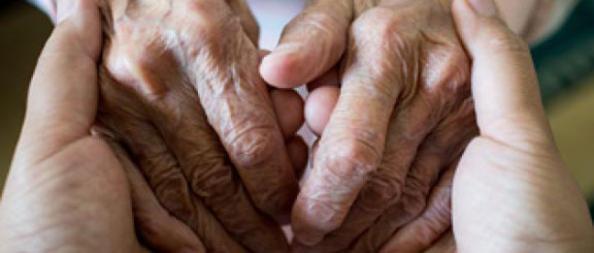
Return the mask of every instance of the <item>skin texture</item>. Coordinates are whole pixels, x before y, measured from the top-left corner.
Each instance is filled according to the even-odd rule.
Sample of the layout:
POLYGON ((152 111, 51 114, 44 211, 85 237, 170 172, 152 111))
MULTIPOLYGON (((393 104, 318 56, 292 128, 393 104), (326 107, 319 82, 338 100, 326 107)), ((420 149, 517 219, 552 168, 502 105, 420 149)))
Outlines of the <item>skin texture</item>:
POLYGON ((498 17, 492 1, 478 0, 458 1, 454 5, 456 24, 466 47, 473 59, 472 89, 476 104, 477 120, 481 134, 470 143, 461 160, 454 180, 452 198, 453 230, 459 252, 594 252, 594 234, 586 202, 570 172, 560 157, 541 103, 537 78, 527 45, 517 36, 510 32, 498 17), (482 217, 491 217, 485 221, 482 217), (499 230, 503 225, 507 229, 499 230))
MULTIPOLYGON (((233 237, 209 208, 196 196, 192 195, 193 220, 182 220, 163 207, 163 200, 158 198, 137 165, 137 159, 130 159, 129 151, 118 143, 123 139, 110 129, 95 125, 99 108, 104 110, 106 94, 100 88, 115 86, 99 66, 102 45, 101 18, 98 7, 93 0, 81 0, 60 4, 56 28, 41 57, 31 85, 26 121, 0 206, 0 252, 45 252, 49 251, 70 252, 144 252, 144 246, 158 252, 249 252, 249 238, 233 237)), ((274 105, 280 128, 286 139, 293 163, 302 167, 307 157, 302 141, 293 134, 302 122, 302 103, 292 91, 271 90, 271 98, 278 101, 288 97, 293 98, 274 105), (287 108, 296 108, 288 113, 287 108)), ((263 252, 285 252, 287 247, 284 237, 267 238, 267 234, 260 233, 263 252)), ((135 134, 150 143, 159 135, 137 126, 135 134)), ((158 150, 163 146, 148 147, 146 152, 158 150)), ((248 229, 255 226, 247 223, 238 225, 248 229)), ((131 104, 128 110, 138 109, 138 104, 131 104)))
MULTIPOLYGON (((269 90, 257 72, 260 59, 256 46, 258 31, 255 21, 243 1, 185 0, 181 1, 115 0, 101 2, 104 25, 104 44, 103 59, 99 74, 101 94, 98 118, 104 133, 125 146, 161 205, 176 218, 154 223, 182 222, 188 225, 203 243, 208 252, 283 252, 288 250, 287 242, 275 220, 282 221, 287 216, 297 191, 295 172, 301 171, 307 159, 305 144, 295 133, 303 121, 302 100, 292 91, 269 90)), ((147 214, 141 214, 138 221, 150 224, 140 225, 156 231, 147 214)))
MULTIPOLYGON (((474 139, 471 146, 465 150, 462 165, 455 162, 441 176, 438 183, 432 188, 427 201, 427 208, 416 218, 402 226, 390 236, 383 228, 403 221, 389 210, 346 251, 357 252, 456 252, 456 244, 465 245, 464 249, 457 252, 520 252, 535 251, 535 244, 543 252, 591 252, 594 241, 585 203, 554 147, 550 131, 541 106, 534 72, 527 47, 523 41, 502 24, 501 20, 490 18, 478 18, 463 0, 454 4, 457 29, 466 37, 465 46, 470 49, 475 61, 473 73, 473 94, 480 103, 476 107, 481 125, 481 136, 474 139), (453 232, 448 230, 452 219, 452 182, 455 193, 453 206, 454 230, 459 240, 454 241, 453 232), (386 236, 391 237, 380 249, 372 250, 367 249, 381 243, 386 236), (564 208, 553 211, 548 203, 556 203, 564 208), (536 218, 535 213, 546 216, 536 218), (451 181, 455 173, 457 181, 451 181), (534 192, 541 197, 533 196, 534 192), (544 233, 534 231, 549 231, 544 233)), ((320 79, 326 88, 337 81, 326 74, 320 79)), ((318 246, 313 249, 297 244, 297 251, 326 251, 318 246)), ((315 96, 308 98, 306 107, 320 106, 315 96)), ((471 127, 475 122, 466 122, 454 119, 460 128, 471 127)), ((442 139, 441 144, 455 141, 458 136, 452 136, 442 139)), ((490 1, 470 1, 482 5, 494 4, 490 1)), ((442 148, 438 145, 431 149, 437 153, 442 148)), ((414 195, 410 203, 414 208, 415 199, 414 195)), ((319 87, 320 82, 316 80, 314 87, 319 87)), ((401 217, 406 217, 406 213, 400 213, 401 217)), ((317 95, 315 89, 312 94, 317 95)))
POLYGON ((129 187, 123 168, 107 143, 99 138, 91 136, 90 129, 95 119, 97 106, 97 63, 101 48, 100 14, 92 1, 78 1, 70 6, 62 6, 59 11, 59 21, 40 57, 30 87, 27 105, 26 118, 0 203, 0 252, 144 252, 135 235, 129 187))
MULTIPOLYGON (((0 252, 146 252, 139 244, 134 229, 135 224, 143 241, 159 252, 206 252, 205 243, 197 239, 192 231, 165 211, 125 150, 100 128, 93 127, 98 105, 97 64, 101 47, 100 18, 94 2, 84 0, 59 9, 57 26, 40 57, 30 88, 26 118, 0 204, 0 252)), ((453 231, 448 231, 425 252, 594 252, 594 237, 585 201, 558 154, 539 97, 536 76, 526 45, 496 18, 496 9, 484 6, 491 2, 484 0, 455 0, 454 13, 458 29, 473 60, 472 88, 480 133, 466 149, 455 174, 450 166, 432 190, 428 205, 447 206, 451 189, 453 189, 453 231)), ((427 209, 417 220, 400 230, 381 251, 386 252, 419 252, 415 242, 422 242, 423 237, 413 236, 423 232, 433 209, 427 209)), ((225 252, 242 251, 228 244, 225 252)), ((225 240, 223 235, 214 239, 225 240)))
POLYGON ((467 143, 476 133, 469 81, 469 61, 455 31, 450 11, 450 1, 425 0, 421 1, 342 1, 312 0, 307 8, 285 28, 279 47, 263 60, 260 70, 265 80, 278 87, 289 87, 307 82, 313 91, 306 105, 306 117, 310 126, 321 135, 310 175, 305 181, 292 213, 292 222, 296 237, 295 250, 307 252, 342 252, 348 248, 355 252, 376 252, 396 230, 420 216, 424 212, 438 216, 428 218, 443 221, 440 227, 424 237, 427 243, 440 237, 449 227, 449 221, 438 205, 427 205, 431 190, 445 170, 453 164, 467 143), (310 103, 326 103, 315 96, 332 100, 331 96, 337 93, 335 84, 341 84, 338 99, 327 124, 315 124, 315 113, 309 113, 310 103), (330 95, 317 95, 322 92, 330 95))
MULTIPOLYGON (((452 191, 452 205, 453 231, 442 237, 428 252, 591 252, 594 248, 594 234, 586 203, 569 171, 561 159, 553 139, 540 99, 538 83, 529 50, 524 41, 514 34, 504 25, 490 0, 454 0, 453 11, 458 30, 473 61, 472 78, 472 90, 476 105, 477 121, 481 133, 467 147, 461 159, 454 178, 452 191)), ((398 233, 384 248, 383 252, 400 252, 401 245, 398 233)))

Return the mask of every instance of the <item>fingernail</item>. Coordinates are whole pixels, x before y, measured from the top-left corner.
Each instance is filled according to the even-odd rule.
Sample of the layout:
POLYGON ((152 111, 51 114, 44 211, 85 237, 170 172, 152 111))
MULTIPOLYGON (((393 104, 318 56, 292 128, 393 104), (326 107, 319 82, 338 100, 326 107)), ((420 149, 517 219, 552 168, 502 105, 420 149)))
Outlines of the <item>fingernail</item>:
POLYGON ((497 7, 494 2, 493 0, 467 0, 467 1, 477 14, 482 15, 480 16, 492 17, 497 15, 497 7))
POLYGON ((62 1, 57 2, 57 22, 55 23, 59 23, 73 15, 75 13, 77 2, 80 0, 66 0, 62 1))

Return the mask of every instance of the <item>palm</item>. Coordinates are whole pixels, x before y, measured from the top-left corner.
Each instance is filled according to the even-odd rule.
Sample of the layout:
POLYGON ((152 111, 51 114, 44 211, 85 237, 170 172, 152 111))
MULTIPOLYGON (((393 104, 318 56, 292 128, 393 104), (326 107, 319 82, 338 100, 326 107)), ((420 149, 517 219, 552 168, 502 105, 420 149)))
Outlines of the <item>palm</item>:
MULTIPOLYGON (((454 181, 453 198, 453 211, 454 231, 458 236, 458 242, 462 248, 465 243, 478 242, 492 242, 493 245, 485 244, 484 253, 496 244, 510 247, 503 251, 511 250, 530 251, 539 246, 548 247, 542 244, 553 242, 568 242, 585 236, 578 231, 588 231, 590 224, 583 224, 584 228, 567 227, 568 220, 562 221, 559 217, 583 217, 584 208, 563 208, 569 206, 583 206, 580 192, 571 182, 563 164, 554 149, 543 139, 533 138, 511 144, 504 141, 486 137, 479 137, 470 144, 461 161, 454 181), (499 237, 499 241, 491 240, 499 237), (476 224, 485 224, 477 227, 476 224)), ((519 134, 515 136, 532 136, 529 134, 519 134)), ((581 222, 568 222, 573 225, 581 222)))
POLYGON ((11 240, 0 244, 0 250, 4 247, 9 251, 11 245, 26 245, 33 251, 48 251, 68 245, 80 251, 105 250, 104 241, 95 238, 107 238, 114 242, 112 252, 129 252, 139 249, 134 233, 129 191, 122 166, 104 141, 94 137, 86 136, 72 142, 68 145, 48 150, 53 155, 27 168, 14 166, 10 175, 21 179, 8 182, 16 185, 8 186, 2 204, 2 224, 13 229, 0 232, 7 233, 0 238, 11 240), (26 243, 39 238, 46 238, 51 240, 41 240, 37 243, 26 243), (9 189, 18 189, 19 193, 11 194, 9 189))

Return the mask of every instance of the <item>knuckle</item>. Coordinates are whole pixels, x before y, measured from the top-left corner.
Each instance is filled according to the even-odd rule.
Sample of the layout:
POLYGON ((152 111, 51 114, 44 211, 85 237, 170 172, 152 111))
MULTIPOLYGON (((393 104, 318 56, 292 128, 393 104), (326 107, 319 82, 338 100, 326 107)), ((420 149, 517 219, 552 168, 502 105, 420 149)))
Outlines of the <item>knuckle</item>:
MULTIPOLYGON (((424 245, 430 245, 434 240, 437 237, 441 234, 450 226, 451 220, 451 211, 449 201, 441 201, 439 204, 429 206, 422 217, 420 217, 421 223, 422 225, 417 227, 418 231, 415 233, 418 234, 417 240, 424 245)), ((448 197, 445 199, 449 199, 449 195, 448 197)))
POLYGON ((264 163, 273 157, 279 147, 278 147, 275 137, 270 133, 274 131, 274 127, 266 125, 261 125, 257 126, 250 126, 238 130, 229 137, 228 148, 230 154, 233 160, 243 167, 253 167, 264 163))
POLYGON ((406 43, 418 35, 418 28, 412 25, 408 19, 406 14, 397 13, 392 9, 388 7, 374 7, 361 15, 353 24, 353 33, 356 37, 361 39, 366 43, 370 43, 373 45, 392 49, 393 51, 411 49, 412 43, 406 43))
MULTIPOLYGON (((184 1, 188 10, 196 15, 184 15, 182 22, 189 22, 192 26, 192 32, 189 34, 193 42, 199 42, 196 44, 215 44, 220 43, 227 34, 240 34, 243 28, 241 16, 233 12, 224 1, 184 1)), ((188 35, 180 34, 183 37, 188 35)))
POLYGON ((317 32, 333 34, 337 33, 336 28, 334 24, 337 23, 337 19, 329 13, 316 11, 306 11, 300 15, 300 17, 290 24, 289 28, 296 28, 298 24, 301 27, 313 28, 317 32))
POLYGON ((416 26, 411 26, 401 15, 397 15, 394 10, 384 7, 376 7, 367 11, 353 23, 352 30, 352 35, 355 45, 359 48, 365 48, 364 52, 358 53, 357 57, 366 62, 373 63, 373 67, 368 69, 368 74, 371 79, 378 79, 370 83, 383 84, 382 91, 391 96, 396 96, 401 92, 407 93, 405 89, 411 89, 411 87, 401 87, 395 84, 404 84, 415 83, 417 76, 417 61, 419 53, 418 33, 418 29, 412 29, 416 26))
MULTIPOLYGON (((289 209, 292 202, 295 198, 296 193, 292 190, 280 187, 270 187, 263 190, 256 190, 252 189, 250 196, 256 207, 265 212, 272 215, 284 214, 289 209)), ((261 184, 265 183, 263 180, 259 182, 253 182, 261 184)))
POLYGON ((402 206, 404 217, 412 218, 416 217, 423 211, 426 206, 426 195, 424 190, 422 189, 426 187, 421 185, 423 184, 419 182, 409 183, 410 179, 407 179, 407 185, 403 192, 402 200, 403 204, 402 206), (408 186, 410 185, 416 185, 414 186, 408 186))
POLYGON ((390 39, 393 37, 400 25, 399 19, 398 15, 394 15, 393 11, 387 8, 376 7, 369 10, 364 13, 355 21, 353 25, 353 29, 355 34, 368 34, 372 33, 375 36, 368 36, 377 39, 382 42, 386 42, 391 43, 390 39))
POLYGON ((375 170, 381 158, 381 152, 377 146, 377 142, 373 140, 375 138, 349 138, 334 142, 331 160, 333 166, 328 166, 328 168, 332 173, 340 178, 349 178, 354 177, 359 178, 366 177, 371 171, 375 170))
POLYGON ((139 157, 140 161, 141 169, 147 178, 150 184, 157 188, 161 187, 161 185, 170 184, 173 182, 180 184, 185 183, 181 181, 185 181, 176 161, 171 158, 168 153, 156 152, 150 155, 141 153, 139 157))
POLYGON ((207 201, 225 200, 230 199, 236 190, 237 185, 235 183, 231 169, 224 164, 222 160, 214 159, 216 160, 210 159, 210 161, 203 161, 191 172, 190 179, 192 188, 195 193, 207 201))
POLYGON ((300 205, 303 207, 307 207, 294 210, 293 223, 297 226, 297 230, 308 231, 312 230, 327 233, 336 229, 340 226, 347 213, 336 203, 329 201, 323 201, 316 198, 313 198, 302 196, 301 201, 305 200, 308 205, 300 205))
POLYGON ((429 90, 438 91, 444 92, 447 94, 459 94, 469 89, 470 87, 469 83, 470 63, 468 58, 459 44, 455 46, 445 46, 436 48, 430 52, 431 55, 427 57, 427 65, 431 68, 427 74, 427 78, 425 87, 429 90))
POLYGON ((170 73, 172 67, 175 66, 174 61, 166 45, 145 41, 146 34, 138 34, 137 30, 129 33, 123 32, 118 34, 119 38, 113 40, 107 53, 104 60, 110 75, 115 79, 117 84, 125 86, 142 95, 150 95, 159 96, 164 94, 168 90, 161 77, 164 72, 170 73))
POLYGON ((177 216, 183 219, 188 219, 192 217, 194 213, 191 202, 189 199, 189 193, 187 190, 187 184, 184 177, 178 174, 179 176, 172 177, 171 179, 163 182, 157 186, 154 186, 156 196, 166 209, 173 213, 177 216))
POLYGON ((379 173, 374 173, 366 186, 362 189, 360 200, 360 207, 369 212, 382 211, 388 206, 392 204, 397 200, 398 200, 402 192, 404 185, 403 180, 385 175, 379 175, 379 173))

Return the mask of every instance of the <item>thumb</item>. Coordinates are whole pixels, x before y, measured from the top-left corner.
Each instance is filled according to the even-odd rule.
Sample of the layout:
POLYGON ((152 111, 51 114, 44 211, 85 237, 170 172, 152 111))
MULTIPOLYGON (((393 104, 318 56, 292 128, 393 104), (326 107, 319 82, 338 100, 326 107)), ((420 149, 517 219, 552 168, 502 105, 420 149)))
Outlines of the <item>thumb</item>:
POLYGON ((525 136, 551 136, 550 131, 542 105, 536 74, 528 47, 524 41, 510 30, 499 17, 496 5, 492 0, 454 0, 452 9, 458 32, 473 62, 472 73, 472 89, 477 117, 477 121, 482 135, 507 143, 525 143, 525 136))
POLYGON ((353 14, 351 1, 319 0, 313 0, 304 11, 287 25, 284 31, 280 42, 276 49, 263 59, 260 69, 262 77, 273 86, 280 88, 291 88, 312 81, 333 67, 340 59, 346 46, 348 30, 353 14))
POLYGON ((29 153, 34 146, 35 152, 31 153, 38 157, 42 157, 53 152, 53 149, 58 148, 83 136, 89 134, 89 130, 94 121, 97 107, 97 60, 100 52, 101 42, 101 22, 99 13, 93 0, 73 0, 58 2, 58 23, 42 52, 30 85, 27 106, 26 116, 19 147, 26 146, 29 153))

